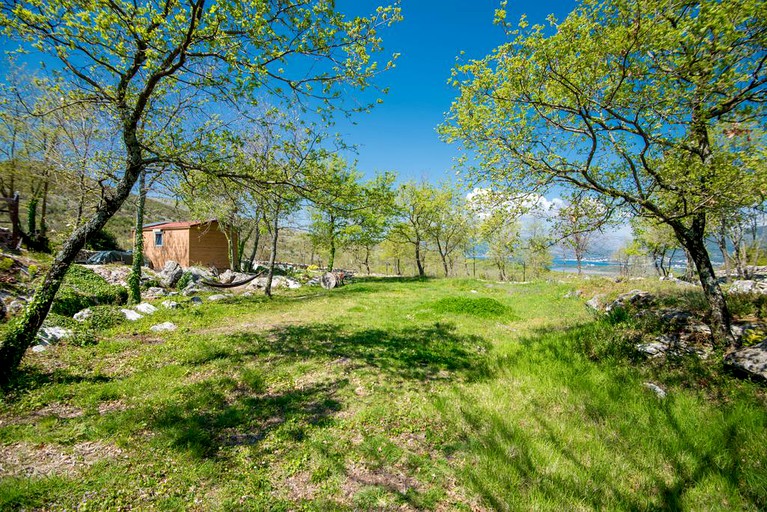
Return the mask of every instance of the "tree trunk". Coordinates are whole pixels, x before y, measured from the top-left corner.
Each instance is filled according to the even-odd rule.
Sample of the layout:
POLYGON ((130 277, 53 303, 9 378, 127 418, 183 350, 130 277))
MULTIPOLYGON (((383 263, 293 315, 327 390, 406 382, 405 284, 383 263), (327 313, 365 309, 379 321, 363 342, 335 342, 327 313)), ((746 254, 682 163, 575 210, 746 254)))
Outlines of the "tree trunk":
POLYGON ((42 284, 35 293, 20 319, 7 330, 0 345, 0 385, 6 384, 18 367, 26 350, 33 342, 38 331, 46 317, 67 271, 86 242, 88 238, 96 234, 119 209, 129 194, 144 167, 135 134, 128 134, 125 139, 131 139, 136 145, 127 144, 129 149, 128 165, 122 179, 118 184, 112 196, 103 198, 93 216, 84 224, 76 229, 65 242, 61 250, 56 256, 42 284))
POLYGON ((37 226, 36 222, 37 214, 37 207, 39 200, 37 197, 32 197, 29 201, 27 208, 27 232, 32 239, 36 238, 37 226))
POLYGON ((371 273, 369 262, 370 252, 370 248, 369 246, 365 246, 365 255, 364 264, 366 269, 367 275, 370 275, 371 273))
POLYGON ((730 349, 739 348, 739 341, 733 337, 731 330, 731 316, 723 293, 717 279, 704 241, 705 227, 705 218, 702 213, 693 219, 692 228, 686 229, 680 225, 674 225, 673 227, 688 256, 695 266, 710 310, 710 324, 715 343, 725 343, 730 349))
POLYGON ((133 304, 141 303, 141 281, 143 261, 143 231, 145 204, 147 192, 146 187, 146 172, 145 170, 140 173, 138 182, 139 192, 134 228, 133 257, 132 265, 130 274, 128 278, 128 286, 129 302, 133 304))
POLYGON ((265 295, 270 298, 273 296, 271 290, 277 251, 279 225, 279 214, 277 210, 275 214, 274 222, 272 230, 272 240, 268 271, 265 289, 265 295))
POLYGON ((419 277, 424 277, 425 273, 421 258, 420 244, 420 240, 416 240, 415 247, 415 258, 419 277))
POLYGON ((333 237, 332 239, 331 237, 330 244, 329 258, 328 262, 327 271, 330 272, 333 270, 334 264, 335 255, 336 251, 336 248, 333 237))
POLYGON ((47 234, 47 204, 50 178, 47 175, 44 184, 42 198, 40 220, 40 228, 39 228, 41 237, 45 237, 47 234))

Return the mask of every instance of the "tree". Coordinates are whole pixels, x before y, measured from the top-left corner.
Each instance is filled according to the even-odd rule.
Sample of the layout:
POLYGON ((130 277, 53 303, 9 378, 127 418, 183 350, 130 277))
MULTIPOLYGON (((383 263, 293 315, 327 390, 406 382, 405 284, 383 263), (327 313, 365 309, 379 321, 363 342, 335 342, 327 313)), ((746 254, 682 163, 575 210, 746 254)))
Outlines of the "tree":
POLYGON ((610 211, 601 203, 593 198, 576 195, 568 200, 563 206, 557 206, 553 219, 552 232, 554 236, 564 248, 572 251, 577 263, 578 275, 582 274, 582 260, 592 245, 597 234, 610 217, 610 211))
POLYGON ((435 189, 427 183, 418 183, 410 182, 400 186, 396 199, 396 207, 399 213, 400 220, 392 226, 390 236, 394 241, 411 245, 413 249, 416 267, 419 277, 425 277, 424 262, 426 243, 429 238, 429 230, 434 220, 436 214, 434 206, 435 189))
POLYGON ((441 131, 448 141, 460 141, 478 154, 480 164, 471 169, 472 178, 506 185, 516 190, 544 189, 555 185, 613 198, 642 214, 666 223, 692 258, 711 311, 711 323, 716 339, 735 342, 730 333, 731 317, 704 243, 709 212, 723 205, 747 205, 766 192, 763 141, 745 136, 748 122, 763 123, 767 96, 767 20, 762 3, 756 0, 717 1, 584 0, 562 23, 551 18, 549 28, 528 25, 523 19, 516 31, 503 21, 504 11, 499 11, 498 21, 509 29, 510 40, 487 57, 456 67, 453 82, 460 92, 441 131), (731 144, 725 145, 717 134, 732 134, 731 144))
POLYGON ((654 219, 635 217, 631 223, 635 240, 653 262, 654 268, 660 277, 668 277, 671 272, 671 266, 673 258, 679 245, 677 240, 672 230, 667 224, 661 223, 654 219))
POLYGON ((487 245, 487 253, 499 271, 499 277, 501 281, 509 280, 508 266, 514 256, 521 248, 521 238, 520 227, 514 215, 502 208, 498 208, 483 219, 480 229, 481 238, 487 245))
POLYGON ((168 1, 161 3, 120 0, 104 3, 84 3, 74 0, 43 2, 21 0, 0 5, 0 26, 6 35, 17 39, 22 47, 44 52, 57 61, 61 97, 70 104, 88 104, 99 108, 110 119, 123 161, 114 171, 113 187, 103 195, 92 217, 75 229, 62 248, 20 320, 8 329, 0 346, 0 382, 7 382, 44 320, 66 272, 88 237, 100 230, 126 200, 144 168, 162 162, 190 165, 208 149, 197 144, 217 128, 215 113, 223 108, 257 103, 265 93, 320 112, 326 118, 342 105, 349 87, 364 88, 378 69, 370 54, 381 49, 377 29, 399 19, 398 8, 378 8, 372 16, 347 19, 335 9, 333 0, 307 2, 247 0, 242 2, 168 1))
POLYGON ((427 228, 427 232, 436 247, 441 259, 445 276, 448 277, 452 263, 452 256, 455 250, 462 246, 468 236, 468 214, 465 202, 457 189, 447 184, 443 184, 435 191, 431 207, 433 211, 431 222, 427 228))

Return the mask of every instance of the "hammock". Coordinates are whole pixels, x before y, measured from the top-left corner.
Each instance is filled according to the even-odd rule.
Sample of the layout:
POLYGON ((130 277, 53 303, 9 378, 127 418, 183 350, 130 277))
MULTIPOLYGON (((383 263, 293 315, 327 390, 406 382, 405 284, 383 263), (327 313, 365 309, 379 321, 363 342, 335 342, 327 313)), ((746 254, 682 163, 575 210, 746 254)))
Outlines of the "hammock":
POLYGON ((263 272, 257 274, 236 282, 226 284, 224 283, 209 281, 201 279, 201 283, 207 286, 218 288, 232 288, 244 285, 263 275, 263 272))

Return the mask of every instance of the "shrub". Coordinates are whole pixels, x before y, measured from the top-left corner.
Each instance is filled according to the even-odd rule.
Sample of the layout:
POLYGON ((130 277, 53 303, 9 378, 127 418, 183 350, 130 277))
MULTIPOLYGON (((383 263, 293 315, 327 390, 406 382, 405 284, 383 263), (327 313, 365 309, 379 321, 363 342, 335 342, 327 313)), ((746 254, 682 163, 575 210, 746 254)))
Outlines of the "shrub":
POLYGON ((1 260, 0 261, 0 271, 4 272, 9 270, 13 267, 14 263, 15 263, 13 259, 6 257, 1 260))
POLYGON ((85 247, 91 250, 121 250, 117 237, 112 233, 102 229, 95 234, 91 238, 87 240, 85 247))
POLYGON ((91 270, 79 265, 73 265, 69 270, 51 308, 52 313, 70 316, 85 308, 101 304, 124 304, 127 300, 127 290, 121 286, 108 284, 105 280, 91 270))
POLYGON ((179 279, 176 285, 177 289, 179 290, 183 290, 192 280, 192 273, 188 271, 185 271, 179 279))

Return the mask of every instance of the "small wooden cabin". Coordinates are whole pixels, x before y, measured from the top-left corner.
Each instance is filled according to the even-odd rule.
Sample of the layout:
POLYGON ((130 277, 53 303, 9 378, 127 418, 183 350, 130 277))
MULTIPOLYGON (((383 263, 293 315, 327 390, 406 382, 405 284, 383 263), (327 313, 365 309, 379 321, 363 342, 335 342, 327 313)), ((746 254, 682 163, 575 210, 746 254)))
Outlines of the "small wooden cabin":
POLYGON ((170 260, 176 261, 183 267, 197 266, 209 267, 213 266, 223 270, 229 267, 228 247, 227 239, 216 220, 204 221, 168 222, 150 224, 143 226, 144 255, 147 262, 155 269, 162 269, 166 262, 170 260))

